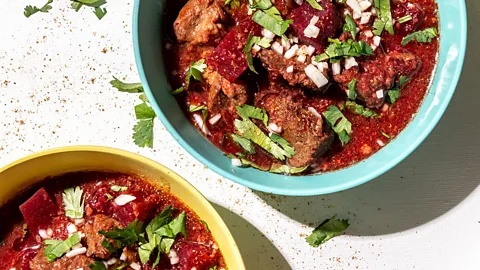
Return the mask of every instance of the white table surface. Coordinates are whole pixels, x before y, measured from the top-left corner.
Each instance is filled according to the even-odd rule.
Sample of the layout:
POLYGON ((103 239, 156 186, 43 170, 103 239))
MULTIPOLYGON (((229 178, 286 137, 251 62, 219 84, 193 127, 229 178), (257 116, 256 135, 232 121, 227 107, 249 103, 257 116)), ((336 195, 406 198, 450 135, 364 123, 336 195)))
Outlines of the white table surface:
POLYGON ((479 116, 480 100, 479 79, 480 3, 475 0, 467 0, 469 19, 469 39, 464 71, 455 95, 443 119, 422 146, 397 167, 375 180, 354 189, 326 196, 304 197, 275 196, 253 191, 232 182, 209 170, 184 151, 173 139, 159 121, 155 122, 155 149, 142 149, 134 146, 131 136, 135 119, 132 107, 139 102, 136 95, 119 93, 108 85, 112 75, 131 81, 138 81, 132 46, 131 29, 131 17, 133 5, 131 1, 109 1, 107 15, 99 22, 90 9, 82 9, 78 14, 69 8, 69 1, 55 1, 49 14, 36 14, 28 19, 23 16, 23 7, 28 4, 43 5, 43 0, 16 1, 4 0, 0 8, 0 166, 40 150, 67 145, 99 145, 119 148, 142 154, 167 166, 191 182, 212 202, 231 230, 237 241, 248 269, 480 269, 480 125, 479 116), (312 248, 303 240, 312 227, 333 214, 350 219, 352 225, 343 236, 337 237, 317 249, 312 248))

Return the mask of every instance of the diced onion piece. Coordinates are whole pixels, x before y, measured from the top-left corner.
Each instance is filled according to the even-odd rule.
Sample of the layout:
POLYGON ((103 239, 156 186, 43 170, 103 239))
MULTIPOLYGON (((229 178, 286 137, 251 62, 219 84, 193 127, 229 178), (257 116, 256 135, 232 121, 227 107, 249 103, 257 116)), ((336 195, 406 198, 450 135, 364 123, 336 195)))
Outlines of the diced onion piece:
POLYGON ((133 262, 130 264, 130 267, 134 269, 135 270, 139 270, 141 269, 141 265, 137 263, 133 262))
POLYGON ((312 56, 315 52, 316 48, 310 45, 306 48, 306 53, 310 56, 312 56))
POLYGON ((380 47, 381 37, 379 36, 374 36, 373 39, 373 44, 378 47, 379 45, 380 47))
POLYGON ((170 43, 166 43, 165 47, 168 51, 169 50, 172 48, 172 44, 170 43))
POLYGON ((385 144, 382 140, 378 139, 377 142, 381 147, 385 146, 385 144))
POLYGON ((130 202, 135 200, 136 198, 137 197, 130 195, 126 194, 122 194, 120 195, 114 199, 114 203, 120 206, 122 206, 130 202))
POLYGON ((356 13, 360 14, 362 11, 360 6, 357 0, 347 0, 346 3, 354 12, 354 14, 356 13))
POLYGON ((237 158, 235 158, 231 160, 233 166, 240 167, 243 165, 241 160, 237 158))
POLYGON ((287 67, 286 72, 288 73, 292 73, 294 70, 293 64, 292 66, 287 67))
POLYGON ((282 132, 282 128, 277 125, 274 123, 269 123, 267 129, 268 127, 268 130, 272 132, 277 133, 277 134, 282 132))
POLYGON ((66 228, 67 228, 67 232, 70 234, 72 234, 76 232, 77 232, 77 226, 74 224, 70 224, 72 223, 68 224, 66 228))
POLYGON ((283 55, 283 47, 280 43, 276 42, 273 42, 271 46, 274 51, 280 55, 283 55))
POLYGON ((291 45, 289 41, 284 39, 283 37, 281 40, 282 47, 283 46, 285 49, 286 50, 290 49, 291 45))
POLYGON ((364 11, 371 7, 371 2, 367 0, 362 0, 364 1, 359 2, 359 4, 361 11, 364 11))
POLYGON ((120 257, 121 262, 122 261, 126 261, 127 258, 124 252, 123 251, 120 257))
POLYGON ((78 235, 80 239, 84 238, 86 235, 82 232, 78 232, 78 235))
POLYGON ((381 88, 380 90, 376 91, 376 94, 377 98, 382 99, 384 96, 384 92, 381 88))
POLYGON ((115 264, 118 260, 117 258, 112 258, 107 261, 107 265, 111 265, 115 264))
POLYGON ((345 69, 349 70, 351 68, 355 66, 358 66, 358 64, 355 59, 354 57, 349 57, 345 59, 345 69))
POLYGON ((43 229, 39 229, 41 230, 38 230, 38 233, 42 239, 47 239, 51 238, 47 235, 47 231, 43 229))
POLYGON ((299 42, 298 37, 295 36, 292 38, 294 43, 298 43, 299 42))
POLYGON ((317 65, 318 69, 322 72, 326 69, 328 69, 328 63, 324 62, 319 62, 317 65))
POLYGON ((312 63, 313 65, 318 67, 318 64, 321 62, 316 62, 314 57, 312 57, 311 61, 311 65, 312 63))
POLYGON ((307 46, 303 45, 299 48, 299 49, 297 53, 299 55, 303 54, 307 54, 307 46))
POLYGON ((341 66, 339 62, 335 62, 337 63, 333 63, 332 66, 332 71, 333 75, 339 75, 341 72, 341 66))
POLYGON ((78 219, 74 219, 75 226, 76 225, 80 225, 84 223, 86 221, 82 218, 76 218, 78 219))
POLYGON ((352 19, 360 19, 361 17, 361 13, 354 12, 352 17, 354 18, 352 19))
POLYGON ((303 4, 303 0, 295 0, 295 3, 298 5, 302 5, 303 4))
POLYGON ((370 11, 371 11, 372 15, 377 15, 377 12, 375 8, 373 6, 370 11))
POLYGON ((216 124, 221 118, 222 117, 221 114, 217 114, 215 115, 209 119, 209 123, 212 125, 216 124))
POLYGON ((83 248, 74 249, 69 252, 68 252, 64 255, 68 258, 70 258, 78 255, 85 254, 87 250, 86 247, 81 247, 83 248))
POLYGON ((309 38, 317 38, 319 34, 320 30, 319 28, 313 25, 309 25, 305 28, 304 33, 304 35, 309 38))
POLYGON ((311 25, 315 25, 319 20, 320 18, 317 16, 313 16, 311 19, 309 24, 311 25))
POLYGON ((201 128, 202 132, 206 135, 210 134, 208 129, 206 125, 203 120, 203 116, 197 113, 193 114, 194 121, 195 121, 197 125, 201 128))
POLYGON ((82 248, 83 247, 81 243, 79 243, 73 246, 72 247, 71 249, 73 250, 74 249, 82 248))
POLYGON ((298 45, 293 45, 295 46, 292 46, 289 50, 285 52, 284 58, 286 59, 290 59, 296 55, 298 51, 299 47, 298 45))
POLYGON ((387 112, 389 110, 390 106, 386 103, 384 103, 383 107, 382 105, 382 110, 383 112, 387 112))
POLYGON ((365 36, 370 38, 373 37, 373 32, 370 30, 366 30, 363 32, 365 36))
POLYGON ((308 77, 315 83, 318 88, 322 87, 328 84, 328 80, 322 72, 317 69, 314 65, 310 64, 305 68, 305 72, 308 77))
POLYGON ((258 44, 254 44, 256 45, 253 45, 252 50, 254 52, 258 52, 262 49, 261 48, 258 44))
POLYGON ((371 19, 372 13, 370 12, 363 12, 361 15, 360 25, 361 24, 366 24, 370 22, 370 17, 371 19))
POLYGON ((46 231, 47 234, 49 238, 51 238, 53 234, 53 230, 50 228, 49 227, 46 231))
POLYGON ((261 30, 262 35, 266 38, 270 39, 274 39, 275 38, 275 34, 267 29, 266 30, 265 28, 261 30))
POLYGON ((309 111, 316 117, 320 119, 322 119, 322 117, 315 108, 311 107, 308 107, 308 111, 309 111))
POLYGON ((304 54, 302 54, 298 56, 297 61, 303 63, 305 63, 306 59, 306 55, 304 54))
POLYGON ((173 265, 177 264, 179 262, 179 258, 175 250, 170 250, 170 254, 169 252, 168 256, 170 260, 170 264, 173 265))
POLYGON ((351 12, 347 9, 344 10, 344 15, 347 16, 347 15, 351 15, 351 12))

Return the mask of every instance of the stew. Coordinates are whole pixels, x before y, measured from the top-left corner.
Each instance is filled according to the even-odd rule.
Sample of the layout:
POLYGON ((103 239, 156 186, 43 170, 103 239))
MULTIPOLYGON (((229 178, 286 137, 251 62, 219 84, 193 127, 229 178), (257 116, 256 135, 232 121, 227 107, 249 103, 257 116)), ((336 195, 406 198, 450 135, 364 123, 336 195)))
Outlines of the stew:
POLYGON ((406 127, 417 111, 429 88, 438 52, 438 27, 437 6, 435 0, 226 0, 168 1, 166 26, 171 30, 164 50, 170 83, 176 89, 173 93, 193 124, 208 140, 232 159, 232 164, 239 166, 250 166, 275 173, 306 174, 330 171, 346 167, 369 157, 392 140, 406 127))

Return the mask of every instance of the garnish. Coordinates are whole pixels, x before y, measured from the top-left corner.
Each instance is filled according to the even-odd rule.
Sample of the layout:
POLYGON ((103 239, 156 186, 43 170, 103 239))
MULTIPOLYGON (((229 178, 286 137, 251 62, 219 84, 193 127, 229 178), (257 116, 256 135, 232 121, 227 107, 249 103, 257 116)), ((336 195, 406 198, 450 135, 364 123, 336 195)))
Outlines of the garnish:
POLYGON ((394 87, 393 88, 388 90, 387 93, 391 104, 394 104, 396 101, 400 96, 400 88, 408 82, 411 79, 407 77, 402 75, 399 79, 399 83, 394 87))
POLYGON ((324 221, 317 227, 316 227, 308 237, 306 237, 306 241, 313 247, 317 247, 339 234, 348 228, 350 224, 347 219, 339 220, 341 219, 336 219, 336 214, 333 217, 324 221))
POLYGON ((355 100, 356 98, 356 94, 355 89, 357 81, 354 77, 350 83, 348 83, 348 98, 351 100, 355 100))
POLYGON ((345 42, 342 42, 337 39, 329 39, 330 44, 325 51, 325 52, 315 57, 315 62, 320 62, 325 60, 330 59, 330 62, 337 62, 340 58, 345 57, 351 57, 368 56, 373 55, 373 50, 365 41, 360 41, 356 42, 350 39, 345 42))
POLYGON ((191 104, 189 107, 189 112, 194 112, 201 111, 203 116, 203 119, 204 125, 208 116, 208 108, 204 105, 195 105, 191 104))
POLYGON ((291 20, 283 20, 279 11, 271 2, 270 0, 261 0, 254 5, 250 5, 250 8, 253 9, 257 8, 260 9, 256 11, 252 18, 253 21, 270 31, 279 36, 281 36, 285 33, 289 26, 293 21, 291 20))
POLYGON ((95 262, 89 265, 88 267, 92 270, 107 270, 107 269, 104 263, 99 261, 95 261, 95 262))
POLYGON ((374 0, 374 6, 377 11, 378 15, 378 19, 374 24, 374 26, 375 30, 373 31, 376 35, 380 36, 383 31, 384 30, 385 30, 392 35, 394 34, 393 21, 391 13, 391 9, 390 2, 392 0, 374 0))
POLYGON ((115 198, 111 195, 112 194, 106 193, 105 196, 106 196, 108 201, 112 200, 113 199, 115 198))
POLYGON ((106 8, 103 8, 103 9, 100 7, 95 7, 94 12, 94 13, 100 21, 106 14, 107 14, 107 12, 106 8))
POLYGON ((347 14, 345 18, 345 23, 343 27, 343 31, 346 32, 350 32, 351 35, 354 41, 356 39, 357 31, 357 27, 355 22, 352 17, 348 14, 347 14))
POLYGON ((111 231, 105 231, 101 230, 97 232, 102 235, 103 235, 107 238, 115 240, 119 248, 131 246, 133 244, 140 241, 142 238, 140 234, 143 233, 143 222, 135 220, 129 224, 125 229, 115 228, 111 231))
POLYGON ((48 0, 48 2, 40 8, 37 8, 39 7, 29 5, 24 8, 24 16, 28 18, 32 15, 38 12, 40 12, 47 13, 52 7, 50 4, 54 1, 52 0, 48 0))
POLYGON ((345 107, 351 112, 358 115, 369 118, 374 118, 379 116, 377 113, 353 101, 349 100, 347 100, 345 104, 345 107))
POLYGON ((240 0, 226 0, 225 2, 225 6, 230 5, 231 8, 236 8, 240 6, 240 0))
POLYGON ((116 251, 115 247, 109 242, 105 239, 101 242, 101 245, 110 252, 113 253, 117 252, 116 251))
POLYGON ((94 9, 94 13, 100 21, 108 11, 104 8, 103 9, 100 7, 107 3, 106 2, 105 0, 72 0, 72 4, 71 6, 77 13, 84 5, 94 9))
POLYGON ((44 243, 46 246, 44 250, 44 253, 47 258, 48 262, 52 262, 61 257, 70 249, 75 245, 79 243, 80 243, 80 238, 77 232, 64 241, 60 240, 45 240, 44 243))
POLYGON ((410 14, 408 15, 407 15, 398 19, 398 22, 401 24, 405 23, 413 19, 413 18, 410 14))
POLYGON ((118 89, 118 90, 122 92, 135 93, 139 93, 144 91, 143 87, 141 83, 125 83, 121 81, 114 76, 113 75, 114 80, 111 80, 110 83, 113 87, 118 89))
POLYGON ((63 202, 65 206, 65 214, 67 217, 74 218, 81 218, 83 217, 84 209, 84 200, 82 200, 82 195, 83 191, 79 188, 81 187, 76 187, 74 188, 69 188, 64 190, 62 194, 63 202))
POLYGON ((420 43, 428 43, 432 41, 432 39, 438 36, 438 32, 436 28, 432 27, 433 28, 429 28, 412 33, 403 38, 401 44, 404 46, 411 42, 411 41, 415 40, 420 43))
POLYGON ((153 148, 153 129, 154 119, 156 115, 152 108, 148 104, 144 102, 135 106, 135 111, 136 119, 138 120, 137 124, 133 128, 134 132, 133 135, 134 143, 138 146, 143 147, 147 146, 148 147, 153 148))
POLYGON ((217 265, 214 266, 210 267, 209 266, 208 270, 217 270, 217 265))
POLYGON ((260 120, 265 124, 263 125, 267 126, 268 124, 268 119, 269 121, 268 115, 265 109, 261 108, 259 108, 246 104, 240 106, 236 106, 237 114, 240 116, 245 119, 252 118, 260 120))
POLYGON ((328 107, 327 111, 323 112, 324 117, 329 125, 335 132, 338 136, 342 144, 343 145, 347 144, 350 140, 350 135, 352 131, 352 126, 351 124, 338 108, 337 106, 333 105, 328 107))
POLYGON ((182 87, 184 86, 180 87, 171 92, 172 95, 176 95, 182 93, 184 91, 184 87, 182 87))
POLYGON ((186 75, 187 87, 189 86, 192 76, 195 80, 199 81, 203 81, 203 79, 202 74, 207 67, 207 66, 204 59, 201 59, 196 62, 192 62, 190 65, 190 67, 186 75))
POLYGON ((118 192, 122 192, 127 190, 129 188, 125 186, 113 185, 111 187, 112 192, 113 191, 118 192))
POLYGON ((255 73, 258 74, 258 73, 255 69, 253 63, 252 55, 251 51, 254 44, 258 44, 260 46, 265 48, 269 48, 272 40, 264 37, 262 38, 255 36, 252 35, 252 33, 249 33, 248 38, 246 44, 243 49, 244 54, 245 53, 249 69, 255 73))
POLYGON ((292 167, 287 165, 283 165, 273 164, 269 171, 273 173, 288 174, 293 175, 291 174, 296 174, 300 173, 304 171, 308 168, 308 166, 300 167, 292 167))
POLYGON ((389 139, 391 138, 392 137, 383 131, 381 131, 381 134, 388 139, 389 139))
POLYGON ((280 145, 288 154, 292 156, 296 154, 295 150, 294 149, 288 141, 280 136, 274 133, 273 132, 270 136, 270 139, 280 145))
POLYGON ((320 6, 316 0, 306 0, 312 7, 318 10, 322 10, 324 9, 320 6))
POLYGON ((247 139, 242 137, 235 134, 230 135, 232 136, 233 141, 240 145, 240 146, 250 154, 255 154, 255 151, 253 145, 251 141, 247 139))
POLYGON ((209 233, 210 232, 211 232, 207 223, 208 222, 203 221, 205 220, 200 220, 200 222, 202 222, 209 233))

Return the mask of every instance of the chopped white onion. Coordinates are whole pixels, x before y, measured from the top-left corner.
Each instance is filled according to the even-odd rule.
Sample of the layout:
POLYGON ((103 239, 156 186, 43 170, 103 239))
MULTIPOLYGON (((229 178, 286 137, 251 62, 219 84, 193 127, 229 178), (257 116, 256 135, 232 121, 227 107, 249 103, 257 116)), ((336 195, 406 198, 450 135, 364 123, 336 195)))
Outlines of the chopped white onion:
POLYGON ((241 160, 237 158, 235 158, 231 160, 233 166, 240 167, 243 165, 241 160))
POLYGON ((281 40, 282 47, 283 46, 285 49, 286 50, 290 49, 291 45, 289 41, 284 39, 283 37, 281 40))
POLYGON ((64 255, 68 258, 70 258, 78 255, 85 254, 87 250, 86 247, 81 247, 83 248, 74 249, 69 252, 68 252, 64 255))
POLYGON ((318 88, 322 87, 328 84, 328 80, 323 73, 314 66, 315 65, 310 64, 305 68, 305 72, 308 77, 315 83, 318 88))
POLYGON ((359 2, 359 4, 361 11, 364 11, 371 7, 371 2, 367 0, 362 0, 364 1, 359 2))
POLYGON ((310 56, 312 56, 315 52, 316 48, 310 45, 306 48, 306 53, 310 56))
POLYGON ((169 50, 172 48, 172 44, 170 43, 166 43, 165 47, 168 51, 169 50))
POLYGON ((382 140, 378 139, 377 142, 381 147, 385 146, 385 144, 382 140))
POLYGON ((353 19, 360 19, 361 17, 361 13, 354 12, 353 15, 353 19))
POLYGON ((370 12, 365 12, 361 14, 361 17, 360 24, 366 24, 370 22, 370 17, 371 19, 372 13, 370 12))
POLYGON ((304 54, 302 54, 298 56, 297 61, 303 63, 305 63, 306 59, 306 55, 304 54))
POLYGON ((122 194, 120 195, 114 199, 114 203, 120 206, 122 206, 130 202, 135 200, 136 198, 137 197, 130 195, 126 194, 122 194))
POLYGON ((374 36, 373 39, 373 44, 378 47, 379 46, 381 41, 381 37, 379 36, 374 36))
POLYGON ((212 125, 216 124, 221 118, 222 117, 221 114, 217 114, 215 115, 209 119, 209 123, 212 125))
POLYGON ((280 55, 283 55, 283 47, 280 43, 276 42, 273 42, 271 46, 274 51, 280 55))
POLYGON ((294 70, 293 64, 292 66, 287 67, 286 72, 288 73, 292 73, 294 70))
POLYGON ((80 239, 84 238, 86 235, 82 232, 78 232, 78 235, 80 239))
POLYGON ((295 36, 292 38, 294 43, 298 43, 299 42, 298 37, 295 36))
POLYGON ((298 5, 302 5, 303 4, 303 0, 295 0, 295 3, 298 5))
POLYGON ((377 48, 377 46, 373 44, 370 44, 370 46, 374 52, 377 48))
POLYGON ((38 230, 38 233, 42 239, 47 239, 51 238, 47 235, 47 231, 43 229, 39 229, 41 230, 38 230))
POLYGON ((383 107, 382 105, 382 110, 383 112, 387 112, 389 110, 390 106, 386 103, 384 103, 383 107))
POLYGON ((277 125, 274 123, 269 123, 267 127, 269 131, 276 133, 277 133, 277 134, 282 132, 282 128, 277 125))
POLYGON ((169 252, 168 256, 170 260, 170 264, 173 265, 177 264, 179 262, 179 258, 175 250, 170 250, 170 254, 169 252))
POLYGON ((382 99, 384 96, 384 92, 381 88, 380 90, 376 91, 376 94, 377 98, 382 99))
POLYGON ((115 264, 118 260, 117 258, 112 258, 107 261, 107 265, 111 265, 115 264))
POLYGON ((333 75, 339 75, 341 72, 341 66, 339 62, 335 62, 337 63, 333 63, 332 66, 332 71, 333 75))
POLYGON ((78 219, 74 219, 75 226, 76 225, 80 225, 84 223, 86 221, 82 218, 76 218, 78 219))
POLYGON ((326 69, 328 69, 328 63, 326 62, 319 62, 317 65, 318 69, 322 72, 326 69))
POLYGON ((365 36, 371 38, 369 37, 373 37, 373 32, 370 30, 366 30, 363 32, 365 36))
POLYGON ((258 44, 254 44, 256 45, 253 45, 252 50, 254 53, 257 52, 258 52, 262 49, 261 48, 258 44))
POLYGON ((315 25, 319 20, 320 18, 317 16, 313 16, 311 19, 309 24, 311 25, 315 25))
POLYGON ((126 261, 127 258, 124 252, 123 251, 120 257, 121 262, 122 261, 126 261))
POLYGON ((309 111, 316 117, 320 119, 322 119, 322 117, 315 108, 311 107, 308 107, 308 111, 309 111))
POLYGON ((139 263, 132 262, 130 265, 130 267, 134 269, 135 270, 140 270, 141 269, 141 265, 137 264, 139 263))
POLYGON ((23 251, 31 249, 35 250, 40 248, 42 246, 40 245, 34 245, 36 246, 27 247, 29 248, 24 248, 23 251))
POLYGON ((197 125, 201 128, 202 132, 206 135, 210 134, 208 129, 206 125, 203 120, 203 116, 197 113, 193 114, 194 121, 195 121, 197 125))
POLYGON ((70 224, 72 223, 68 224, 66 228, 67 228, 67 232, 70 234, 72 234, 76 232, 77 232, 77 226, 74 224, 70 224))
POLYGON ((46 232, 49 237, 50 238, 51 238, 53 234, 53 230, 50 228, 48 228, 46 232))
POLYGON ((354 12, 355 13, 356 13, 360 14, 362 11, 360 6, 357 0, 347 0, 346 3, 354 12))
POLYGON ((262 35, 267 38, 269 39, 273 39, 275 38, 275 34, 267 29, 266 30, 265 28, 261 30, 262 35))
POLYGON ((290 59, 296 55, 298 51, 299 47, 298 45, 293 45, 295 46, 292 46, 289 50, 285 52, 284 58, 286 59, 290 59))
POLYGON ((306 37, 313 38, 317 38, 320 32, 320 29, 317 27, 313 25, 309 25, 305 28, 304 33, 304 34, 306 37))
POLYGON ((73 250, 74 249, 82 248, 83 247, 81 243, 79 243, 73 246, 72 247, 71 249, 73 250))
POLYGON ((303 45, 299 48, 299 49, 297 53, 299 55, 303 54, 307 54, 307 46, 303 45))
POLYGON ((358 64, 355 59, 354 57, 349 57, 345 59, 345 69, 348 70, 353 67, 356 66, 358 66, 358 64))
POLYGON ((371 11, 372 15, 377 15, 377 12, 375 8, 373 6, 370 11, 371 11))
POLYGON ((311 61, 311 65, 312 63, 313 65, 318 67, 318 64, 321 62, 316 62, 314 57, 312 57, 311 61))
POLYGON ((344 10, 344 15, 347 16, 347 15, 351 15, 350 11, 347 9, 344 10))

